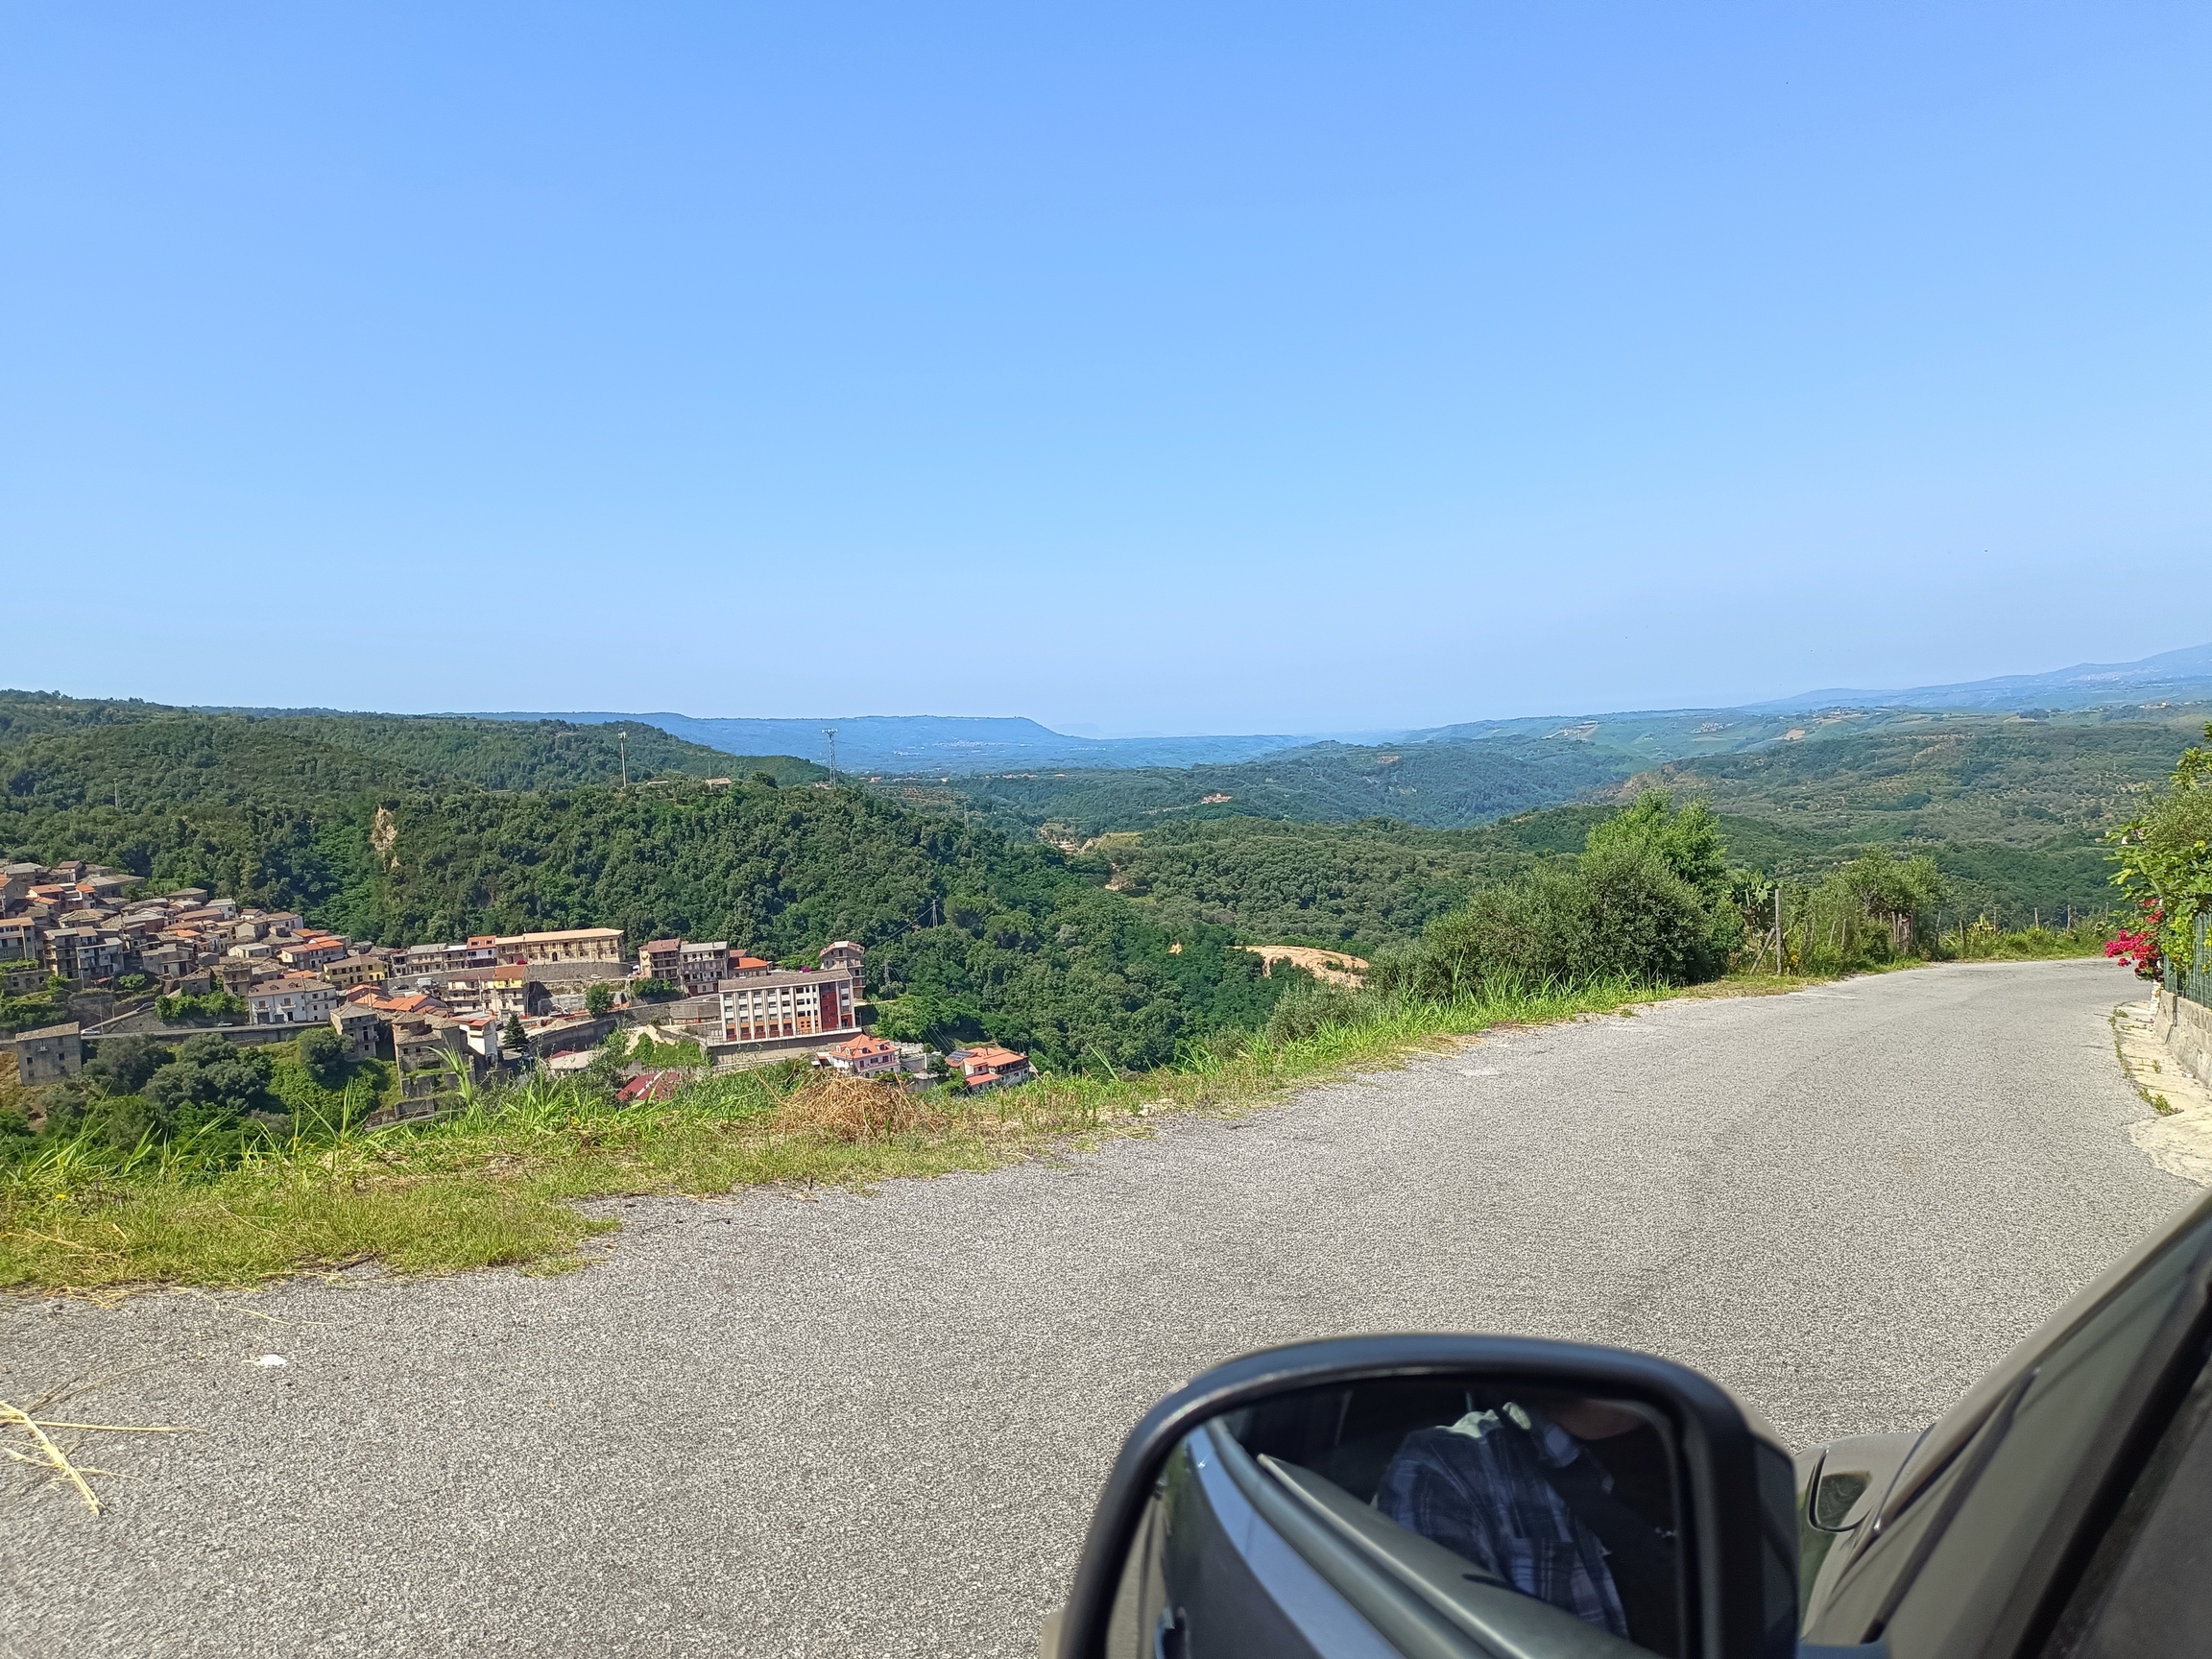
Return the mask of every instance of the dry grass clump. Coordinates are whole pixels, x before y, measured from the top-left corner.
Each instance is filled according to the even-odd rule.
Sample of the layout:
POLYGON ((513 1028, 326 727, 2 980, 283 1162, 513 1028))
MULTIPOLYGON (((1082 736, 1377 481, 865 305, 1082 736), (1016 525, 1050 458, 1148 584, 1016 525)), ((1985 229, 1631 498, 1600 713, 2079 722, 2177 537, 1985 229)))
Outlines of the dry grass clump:
POLYGON ((833 1074, 808 1080, 781 1102, 773 1116, 775 1129, 852 1144, 878 1142, 897 1135, 938 1131, 948 1127, 949 1117, 934 1101, 905 1089, 900 1082, 833 1074))

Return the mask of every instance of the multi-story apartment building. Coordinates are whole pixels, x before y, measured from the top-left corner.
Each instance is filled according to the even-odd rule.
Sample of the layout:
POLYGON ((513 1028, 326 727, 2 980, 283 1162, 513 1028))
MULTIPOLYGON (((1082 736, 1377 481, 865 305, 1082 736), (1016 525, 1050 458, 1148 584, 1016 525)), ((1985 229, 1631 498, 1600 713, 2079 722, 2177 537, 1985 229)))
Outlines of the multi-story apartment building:
POLYGON ((123 946, 119 940, 103 934, 96 926, 55 926, 46 930, 41 941, 44 962, 50 972, 74 982, 89 982, 111 977, 122 972, 123 946))
POLYGON ((825 970, 845 971, 851 974, 857 995, 863 983, 862 966, 864 955, 864 947, 851 940, 837 940, 820 950, 818 960, 825 970))
POLYGON ((623 959, 623 929, 612 927, 589 927, 497 937, 492 942, 501 962, 518 961, 531 964, 588 961, 620 963, 623 959))
POLYGON ((250 986, 246 994, 250 1024, 301 1024, 325 1022, 340 1002, 339 993, 325 981, 311 974, 291 973, 250 986))
POLYGON ((677 980, 688 995, 701 995, 713 991, 721 980, 728 976, 731 953, 726 940, 703 943, 685 943, 681 946, 677 967, 677 980))
POLYGON ((800 970, 772 972, 725 980, 718 991, 722 1043, 746 1043, 857 1031, 857 987, 850 973, 800 970))
POLYGON ((660 979, 671 983, 677 982, 679 975, 678 968, 685 942, 677 937, 647 942, 639 948, 637 970, 639 977, 660 979))

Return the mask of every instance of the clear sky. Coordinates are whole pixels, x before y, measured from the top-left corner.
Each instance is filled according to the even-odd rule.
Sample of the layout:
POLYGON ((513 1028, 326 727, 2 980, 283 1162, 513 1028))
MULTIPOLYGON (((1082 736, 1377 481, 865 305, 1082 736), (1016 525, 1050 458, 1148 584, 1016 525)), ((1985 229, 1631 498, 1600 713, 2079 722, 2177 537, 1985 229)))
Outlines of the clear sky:
POLYGON ((2212 13, 2200 5, 1148 5, 4 4, 0 13, 0 684, 179 701, 397 709, 670 709, 696 714, 1021 713, 1086 732, 1341 731, 1531 712, 1729 703, 1827 685, 1906 685, 2139 656, 2212 637, 2201 600, 2212 566, 2212 13))

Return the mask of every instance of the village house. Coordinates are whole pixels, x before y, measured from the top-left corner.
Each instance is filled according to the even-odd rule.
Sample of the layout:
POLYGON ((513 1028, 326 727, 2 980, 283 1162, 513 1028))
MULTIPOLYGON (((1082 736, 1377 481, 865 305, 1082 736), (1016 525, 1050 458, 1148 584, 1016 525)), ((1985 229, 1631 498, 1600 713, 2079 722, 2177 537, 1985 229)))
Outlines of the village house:
POLYGON ((373 1010, 355 1003, 342 1002, 330 1012, 329 1022, 346 1045, 346 1058, 355 1061, 373 1059, 376 1054, 381 1022, 373 1010))
POLYGON ((278 960, 293 970, 312 972, 348 954, 348 948, 344 941, 330 935, 311 935, 303 938, 289 940, 279 945, 276 952, 278 960))
POLYGON ((363 952, 344 955, 325 963, 321 970, 322 976, 335 988, 344 991, 362 985, 376 985, 384 983, 389 975, 389 965, 377 955, 363 952))
POLYGON ((79 1074, 84 1064, 81 1026, 76 1023, 65 1023, 21 1033, 9 1045, 15 1053, 18 1082, 27 1087, 61 1081, 79 1074))
POLYGON ((312 974, 288 973, 277 977, 250 986, 245 998, 249 1011, 249 1023, 257 1025, 320 1023, 327 1021, 340 1001, 338 991, 312 974))
POLYGON ((961 1075, 968 1090, 978 1091, 1028 1081, 1037 1076, 1034 1068, 1025 1056, 996 1045, 982 1045, 972 1047, 952 1050, 945 1056, 948 1066, 961 1075))
POLYGON ((862 1034, 822 1051, 820 1059, 831 1069, 852 1075, 869 1077, 896 1071, 902 1068, 899 1046, 887 1040, 862 1034))

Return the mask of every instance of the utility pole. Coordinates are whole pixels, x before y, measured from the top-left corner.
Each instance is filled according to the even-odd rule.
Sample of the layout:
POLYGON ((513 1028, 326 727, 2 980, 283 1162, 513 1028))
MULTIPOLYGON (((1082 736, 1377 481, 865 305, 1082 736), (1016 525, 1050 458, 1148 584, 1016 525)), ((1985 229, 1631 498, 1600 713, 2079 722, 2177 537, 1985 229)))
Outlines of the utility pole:
POLYGON ((1781 975, 1784 970, 1784 944, 1782 900, 1782 887, 1779 879, 1774 886, 1774 937, 1777 959, 1776 975, 1781 975))
POLYGON ((836 731, 832 728, 824 730, 829 741, 830 781, 833 787, 837 781, 836 741, 836 731))
POLYGON ((626 741, 626 728, 618 728, 618 747, 621 769, 621 782, 623 789, 627 787, 626 741))

